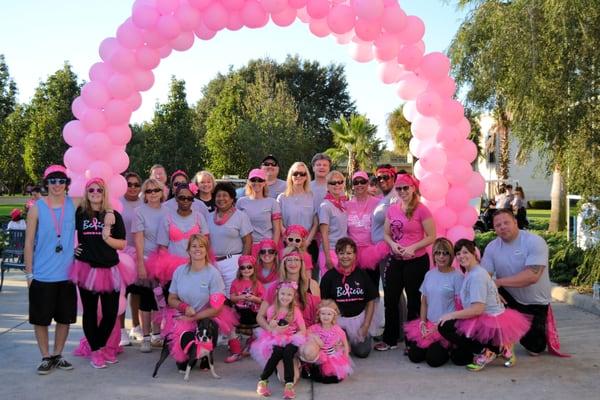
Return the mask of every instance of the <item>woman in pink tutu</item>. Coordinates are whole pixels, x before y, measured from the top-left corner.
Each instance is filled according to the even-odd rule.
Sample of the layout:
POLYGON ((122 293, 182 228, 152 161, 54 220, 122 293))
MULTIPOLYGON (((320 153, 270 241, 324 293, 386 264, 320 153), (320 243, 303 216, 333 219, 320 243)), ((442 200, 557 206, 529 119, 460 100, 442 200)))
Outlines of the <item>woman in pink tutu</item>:
POLYGON ((85 198, 77 210, 75 221, 79 245, 75 252, 76 256, 70 272, 70 278, 78 287, 83 309, 83 330, 92 352, 91 357, 91 365, 95 368, 106 368, 106 363, 117 363, 116 350, 105 348, 116 322, 119 305, 120 290, 135 281, 136 275, 133 265, 128 265, 120 261, 117 250, 122 250, 126 247, 125 228, 122 217, 117 211, 113 211, 116 223, 110 227, 102 222, 109 206, 109 195, 104 181, 99 178, 92 178, 85 184, 85 198), (98 322, 98 301, 100 301, 102 316, 98 322))
POLYGON ((504 367, 512 367, 517 362, 513 350, 513 346, 528 330, 531 322, 522 314, 515 310, 505 308, 498 294, 497 288, 487 271, 480 266, 476 247, 473 241, 462 239, 456 243, 454 248, 457 260, 466 271, 466 275, 461 289, 460 296, 464 309, 444 314, 439 321, 438 330, 445 339, 459 348, 465 349, 474 355, 473 362, 467 365, 467 369, 471 371, 479 371, 492 362, 500 355, 505 359, 504 367))
POLYGON ((279 362, 283 360, 284 368, 284 380, 285 384, 284 399, 295 399, 294 380, 294 358, 299 348, 306 340, 306 326, 300 310, 296 305, 296 293, 298 289, 298 284, 292 280, 278 283, 276 294, 276 300, 268 307, 264 318, 257 318, 260 328, 257 332, 257 339, 252 343, 250 351, 252 356, 263 368, 257 387, 257 393, 262 396, 269 396, 271 392, 268 386, 268 379, 275 371, 279 362))
POLYGON ((452 243, 447 238, 437 238, 433 246, 433 252, 435 268, 428 271, 420 288, 421 294, 421 303, 420 318, 411 321, 404 325, 405 334, 409 348, 408 355, 409 359, 415 363, 426 361, 429 366, 438 367, 446 363, 450 357, 456 365, 466 365, 473 358, 459 349, 451 349, 448 342, 437 332, 437 323, 442 315, 456 311, 463 280, 463 274, 452 266, 454 255, 452 243))
POLYGON ((271 288, 279 279, 279 268, 277 244, 272 239, 263 239, 259 244, 258 256, 256 266, 256 274, 258 281, 260 281, 266 291, 271 288))
POLYGON ((317 316, 317 323, 308 328, 309 341, 314 341, 320 349, 318 358, 311 368, 311 378, 317 382, 328 383, 338 383, 344 379, 352 373, 352 363, 350 357, 350 347, 344 330, 336 324, 337 318, 340 314, 339 309, 334 300, 329 299, 322 300, 318 307, 317 316))

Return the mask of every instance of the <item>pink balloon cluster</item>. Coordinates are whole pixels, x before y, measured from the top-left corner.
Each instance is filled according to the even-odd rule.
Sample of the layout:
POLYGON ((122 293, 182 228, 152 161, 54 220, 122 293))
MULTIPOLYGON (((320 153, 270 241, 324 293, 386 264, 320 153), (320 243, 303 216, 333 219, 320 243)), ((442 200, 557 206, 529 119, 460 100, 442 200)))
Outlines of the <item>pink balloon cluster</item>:
POLYGON ((118 207, 118 199, 126 190, 126 182, 119 174, 127 169, 129 160, 124 148, 132 136, 128 124, 131 114, 141 106, 141 92, 149 90, 154 82, 153 69, 174 50, 185 51, 193 45, 195 39, 208 40, 224 29, 235 31, 244 27, 261 28, 271 20, 278 26, 288 26, 298 18, 309 26, 310 32, 319 37, 333 35, 339 44, 351 44, 351 56, 358 62, 379 61, 381 80, 387 84, 396 84, 398 96, 406 102, 403 113, 412 124, 413 138, 410 143, 410 151, 420 159, 415 166, 416 176, 422 181, 421 188, 424 200, 434 213, 439 235, 446 235, 452 239, 473 236, 472 226, 477 215, 468 204, 469 199, 480 194, 483 189, 483 178, 471 169, 470 164, 476 157, 476 146, 467 139, 470 129, 461 104, 453 98, 456 88, 454 80, 449 76, 450 62, 442 53, 425 53, 425 46, 422 40, 425 30, 423 22, 416 16, 406 15, 396 0, 135 0, 131 16, 119 26, 114 37, 106 38, 99 46, 100 61, 91 67, 89 73, 90 81, 84 85, 80 96, 72 104, 73 113, 77 119, 68 123, 63 130, 64 139, 71 146, 64 155, 64 162, 72 179, 71 192, 76 195, 82 195, 85 181, 91 177, 102 177, 108 182, 113 206, 118 207))

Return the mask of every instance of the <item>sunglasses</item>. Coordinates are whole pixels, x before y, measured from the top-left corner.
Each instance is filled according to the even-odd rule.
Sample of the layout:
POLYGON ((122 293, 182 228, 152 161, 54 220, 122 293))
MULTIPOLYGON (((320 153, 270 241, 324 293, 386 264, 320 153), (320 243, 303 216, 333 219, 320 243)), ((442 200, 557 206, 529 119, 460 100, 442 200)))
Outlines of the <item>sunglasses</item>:
POLYGON ((369 182, 367 180, 361 179, 356 179, 352 181, 353 186, 354 185, 365 185, 369 182))
POLYGON ((127 187, 131 188, 132 187, 138 188, 142 186, 139 183, 135 182, 127 182, 127 187))
POLYGON ((182 185, 187 185, 187 182, 183 181, 178 181, 180 182, 174 182, 173 185, 174 187, 178 187, 182 185))
POLYGON ((395 188, 395 190, 398 192, 404 192, 402 191, 408 192, 410 188, 410 186, 400 186, 395 188))
POLYGON ((177 200, 181 201, 192 202, 194 199, 194 197, 190 196, 177 196, 177 200))
POLYGON ((272 255, 276 254, 276 250, 274 249, 262 249, 258 252, 263 255, 268 254, 272 255))
POLYGON ((146 189, 145 192, 147 194, 155 193, 159 193, 163 190, 159 188, 155 188, 153 189, 146 189))
POLYGON ((249 181, 252 183, 264 183, 265 181, 264 179, 256 177, 252 177, 254 178, 250 178, 249 181))
POLYGON ((298 238, 294 238, 288 237, 290 238, 287 238, 288 243, 301 243, 302 239, 298 238))
POLYGON ((272 162, 266 161, 267 162, 263 162, 262 165, 268 167, 276 167, 278 164, 276 162, 272 162))
POLYGON ((451 254, 447 251, 436 251, 435 250, 434 255, 439 256, 448 256, 451 254))
POLYGON ((66 184, 67 180, 68 179, 62 178, 50 178, 48 179, 47 180, 48 184, 55 185, 61 185, 66 184))
POLYGON ((307 175, 307 173, 305 172, 296 171, 292 173, 292 176, 295 177, 306 177, 307 175))
POLYGON ((251 270, 255 268, 251 265, 241 265, 243 266, 239 266, 239 270, 242 271, 247 270, 251 270))
POLYGON ((101 194, 105 191, 104 190, 103 188, 88 188, 87 191, 89 193, 97 193, 101 194))
POLYGON ((376 177, 377 181, 381 182, 382 181, 386 181, 390 180, 391 177, 388 175, 381 175, 376 177))
POLYGON ((343 185, 344 183, 344 181, 343 180, 339 180, 337 181, 328 181, 328 184, 333 186, 338 185, 343 185))

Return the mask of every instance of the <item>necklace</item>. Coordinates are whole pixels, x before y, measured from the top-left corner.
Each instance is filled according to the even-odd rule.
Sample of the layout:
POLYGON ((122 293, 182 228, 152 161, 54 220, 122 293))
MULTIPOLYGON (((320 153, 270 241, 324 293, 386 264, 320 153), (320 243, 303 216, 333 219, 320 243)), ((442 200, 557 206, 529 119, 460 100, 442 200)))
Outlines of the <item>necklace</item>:
POLYGON ((63 198, 60 207, 60 214, 58 222, 56 216, 55 209, 51 207, 49 201, 46 200, 46 203, 50 211, 52 217, 55 230, 57 237, 57 244, 55 248, 55 253, 62 253, 63 247, 61 241, 61 235, 63 223, 64 211, 64 205, 65 201, 63 198))

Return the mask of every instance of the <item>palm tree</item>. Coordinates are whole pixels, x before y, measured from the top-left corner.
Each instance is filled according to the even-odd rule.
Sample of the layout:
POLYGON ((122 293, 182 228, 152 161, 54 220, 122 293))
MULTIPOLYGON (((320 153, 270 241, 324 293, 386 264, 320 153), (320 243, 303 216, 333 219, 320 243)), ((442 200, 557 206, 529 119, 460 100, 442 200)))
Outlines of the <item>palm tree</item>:
POLYGON ((412 137, 411 126, 410 122, 406 120, 403 114, 401 105, 388 115, 387 122, 387 127, 396 151, 399 154, 406 155, 409 150, 409 142, 412 137))
POLYGON ((352 114, 348 121, 343 115, 338 120, 331 123, 330 128, 333 134, 333 140, 335 147, 329 149, 325 152, 330 155, 335 163, 345 159, 348 161, 347 168, 347 173, 350 178, 354 172, 360 169, 367 170, 372 168, 381 154, 383 147, 383 141, 375 137, 377 129, 375 125, 371 124, 367 117, 363 115, 352 114))

